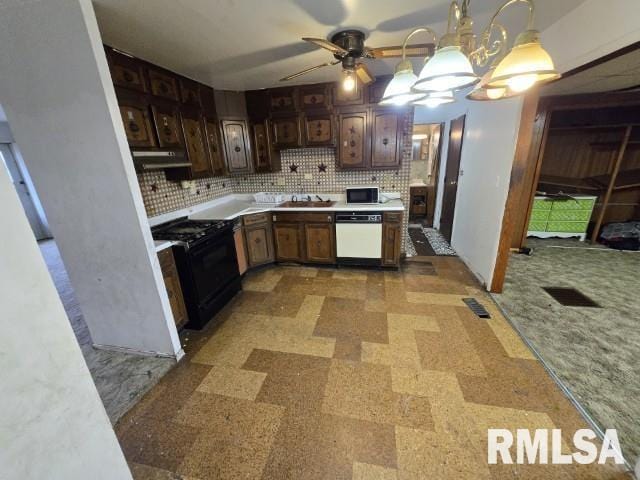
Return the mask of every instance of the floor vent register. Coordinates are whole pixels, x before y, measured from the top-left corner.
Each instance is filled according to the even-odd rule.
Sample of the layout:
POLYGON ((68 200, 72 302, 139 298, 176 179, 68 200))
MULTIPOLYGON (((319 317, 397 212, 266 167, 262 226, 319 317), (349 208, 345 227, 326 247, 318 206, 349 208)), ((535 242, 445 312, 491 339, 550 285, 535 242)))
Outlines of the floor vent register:
POLYGON ((482 305, 474 298, 462 298, 463 302, 468 306, 471 311, 479 317, 487 319, 491 318, 488 312, 483 305, 482 305))

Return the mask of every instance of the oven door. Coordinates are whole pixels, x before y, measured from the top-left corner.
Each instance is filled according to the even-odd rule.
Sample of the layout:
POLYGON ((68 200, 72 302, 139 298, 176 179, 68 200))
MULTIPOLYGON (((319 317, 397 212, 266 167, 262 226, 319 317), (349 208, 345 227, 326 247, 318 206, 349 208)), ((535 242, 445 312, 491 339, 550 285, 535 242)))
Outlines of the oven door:
POLYGON ((228 234, 191 248, 188 252, 189 261, 191 265, 191 274, 198 304, 205 303, 230 283, 238 278, 239 274, 236 256, 235 244, 232 233, 228 234))
POLYGON ((369 187, 364 187, 360 188, 346 188, 347 204, 367 204, 378 203, 378 189, 369 187))

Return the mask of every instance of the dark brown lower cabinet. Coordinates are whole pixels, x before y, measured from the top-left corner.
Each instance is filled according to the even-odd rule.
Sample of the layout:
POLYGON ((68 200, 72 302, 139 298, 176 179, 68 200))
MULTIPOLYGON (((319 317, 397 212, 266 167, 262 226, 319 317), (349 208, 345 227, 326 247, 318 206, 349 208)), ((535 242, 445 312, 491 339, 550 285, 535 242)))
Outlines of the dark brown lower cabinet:
POLYGON ((399 266, 402 241, 402 213, 391 212, 383 215, 382 255, 382 266, 399 266))
POLYGON ((170 303, 176 326, 179 328, 186 323, 188 318, 180 283, 179 276, 176 267, 172 251, 170 248, 159 251, 158 256, 164 280, 165 285, 170 303))
POLYGON ((330 264, 335 263, 336 258, 335 251, 335 236, 334 215, 330 213, 302 213, 277 213, 272 216, 274 236, 276 260, 280 261, 320 263, 330 264))
POLYGON ((273 232, 268 214, 257 214, 244 217, 244 232, 248 262, 251 267, 274 262, 273 232))
POLYGON ((297 223, 275 223, 273 227, 276 255, 277 261, 286 261, 301 262, 304 260, 303 251, 301 246, 302 240, 302 225, 297 223))
POLYGON ((306 261, 316 263, 335 263, 336 258, 335 251, 335 233, 333 224, 305 224, 304 227, 306 251, 306 261))

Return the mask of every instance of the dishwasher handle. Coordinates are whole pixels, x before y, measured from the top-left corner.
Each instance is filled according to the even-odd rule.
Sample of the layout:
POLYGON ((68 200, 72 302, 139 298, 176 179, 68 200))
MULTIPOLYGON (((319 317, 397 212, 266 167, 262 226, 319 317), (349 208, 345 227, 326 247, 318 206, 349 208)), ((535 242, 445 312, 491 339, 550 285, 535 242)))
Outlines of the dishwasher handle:
POLYGON ((378 213, 337 213, 335 219, 335 223, 382 223, 382 214, 378 213))

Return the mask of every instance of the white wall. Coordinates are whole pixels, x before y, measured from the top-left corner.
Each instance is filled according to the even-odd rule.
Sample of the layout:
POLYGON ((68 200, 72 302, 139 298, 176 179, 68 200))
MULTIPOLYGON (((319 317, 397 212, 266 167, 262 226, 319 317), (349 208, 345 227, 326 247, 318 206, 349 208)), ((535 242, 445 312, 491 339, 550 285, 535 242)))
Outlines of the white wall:
POLYGON ((93 343, 173 356, 182 354, 126 140, 93 9, 89 0, 33 0, 28 2, 11 1, 0 4, 0 45, 12 47, 0 49, 0 100, 41 200, 93 339, 93 343))
POLYGON ((127 465, 54 286, 47 270, 24 212, 5 168, 0 168, 0 224, 3 230, 0 257, 0 329, 3 333, 0 347, 0 478, 7 480, 127 480, 131 478, 127 465))

